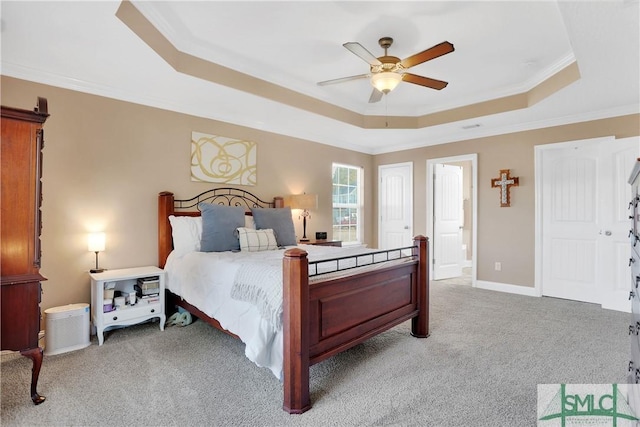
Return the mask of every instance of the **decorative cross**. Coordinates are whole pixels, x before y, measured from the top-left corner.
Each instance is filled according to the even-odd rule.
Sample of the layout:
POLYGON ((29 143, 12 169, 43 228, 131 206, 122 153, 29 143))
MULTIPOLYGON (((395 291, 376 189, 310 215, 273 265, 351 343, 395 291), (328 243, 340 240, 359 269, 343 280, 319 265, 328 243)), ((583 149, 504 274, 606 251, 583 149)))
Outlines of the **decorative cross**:
POLYGON ((519 177, 510 177, 510 169, 500 170, 500 178, 491 179, 491 187, 500 187, 500 207, 510 207, 510 187, 519 185, 519 177))

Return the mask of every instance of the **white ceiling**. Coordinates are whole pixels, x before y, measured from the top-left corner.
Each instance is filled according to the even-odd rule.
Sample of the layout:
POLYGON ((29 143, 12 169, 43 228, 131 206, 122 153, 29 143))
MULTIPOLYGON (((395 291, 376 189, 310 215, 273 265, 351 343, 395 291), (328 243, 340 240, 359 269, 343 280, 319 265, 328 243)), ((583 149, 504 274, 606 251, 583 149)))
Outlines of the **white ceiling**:
POLYGON ((418 116, 525 92, 576 60, 582 78, 529 108, 417 129, 365 129, 243 91, 182 74, 168 64, 115 15, 121 2, 1 2, 1 73, 5 75, 228 122, 373 154, 509 132, 640 112, 640 33, 638 0, 566 1, 431 1, 395 2, 294 1, 223 2, 133 1, 134 5, 178 50, 363 115, 386 116, 418 116), (446 40, 454 44, 456 51, 412 68, 410 72, 450 82, 447 88, 437 91, 404 82, 377 104, 368 104, 371 85, 366 79, 319 87, 317 81, 368 73, 368 65, 341 45, 356 40, 376 56, 384 54, 377 41, 383 35, 395 38, 388 55, 404 58, 446 40))

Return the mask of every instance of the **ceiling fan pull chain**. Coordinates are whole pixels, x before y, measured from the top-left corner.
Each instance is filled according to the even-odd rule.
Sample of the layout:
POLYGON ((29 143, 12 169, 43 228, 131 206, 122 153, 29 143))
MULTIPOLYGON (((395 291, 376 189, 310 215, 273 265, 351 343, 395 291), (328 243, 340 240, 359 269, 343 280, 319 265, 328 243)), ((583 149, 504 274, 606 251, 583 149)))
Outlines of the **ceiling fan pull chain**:
POLYGON ((385 100, 385 127, 388 128, 388 96, 384 96, 385 100))

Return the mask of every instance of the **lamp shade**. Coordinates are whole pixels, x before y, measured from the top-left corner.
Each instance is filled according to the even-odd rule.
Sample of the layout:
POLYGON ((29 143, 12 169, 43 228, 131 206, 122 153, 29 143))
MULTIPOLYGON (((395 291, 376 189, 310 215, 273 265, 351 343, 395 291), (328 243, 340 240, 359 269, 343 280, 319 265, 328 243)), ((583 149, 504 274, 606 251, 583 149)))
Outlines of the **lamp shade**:
POLYGON ((293 209, 301 209, 306 210, 313 209, 317 209, 318 205, 318 200, 317 195, 313 194, 300 194, 298 195, 293 195, 286 197, 284 202, 285 206, 289 206, 293 209))
POLYGON ((383 72, 375 74, 371 77, 371 82, 374 87, 381 92, 388 93, 394 89, 402 80, 402 75, 398 73, 394 72, 383 72))
POLYGON ((98 232, 96 233, 90 233, 88 237, 88 250, 92 252, 100 252, 105 250, 105 232, 98 232))

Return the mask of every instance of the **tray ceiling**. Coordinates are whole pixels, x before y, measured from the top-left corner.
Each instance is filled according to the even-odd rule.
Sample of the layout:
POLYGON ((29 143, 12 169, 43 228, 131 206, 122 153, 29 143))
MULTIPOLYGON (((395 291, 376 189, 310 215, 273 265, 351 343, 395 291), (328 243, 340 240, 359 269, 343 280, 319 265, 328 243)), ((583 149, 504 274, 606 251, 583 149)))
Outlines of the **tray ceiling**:
POLYGON ((615 0, 606 2, 487 2, 328 2, 170 2, 2 2, 2 74, 233 123, 369 153, 379 153, 533 128, 639 112, 639 52, 638 1, 615 0), (384 54, 377 41, 383 35, 395 38, 388 54, 403 58, 446 40, 454 44, 456 51, 412 68, 410 72, 450 82, 444 90, 436 91, 404 82, 375 105, 367 102, 372 89, 366 79, 319 87, 318 81, 367 73, 368 65, 341 45, 356 40, 378 57, 384 54))

